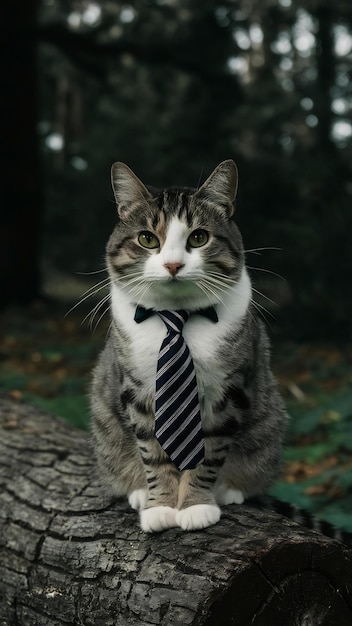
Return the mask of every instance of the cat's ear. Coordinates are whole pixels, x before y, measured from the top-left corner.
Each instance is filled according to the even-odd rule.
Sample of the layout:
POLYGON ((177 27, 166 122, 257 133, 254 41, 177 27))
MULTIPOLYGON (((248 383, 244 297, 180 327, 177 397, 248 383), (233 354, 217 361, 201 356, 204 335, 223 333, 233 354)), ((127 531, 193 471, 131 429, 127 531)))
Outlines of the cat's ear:
POLYGON ((224 161, 217 166, 197 192, 197 194, 206 194, 206 196, 214 199, 214 202, 221 199, 221 204, 227 206, 227 212, 230 217, 234 211, 234 201, 236 196, 238 184, 238 172, 236 164, 233 160, 229 159, 224 161))
POLYGON ((111 181, 119 215, 122 219, 126 217, 137 203, 146 202, 150 201, 153 198, 151 194, 139 179, 128 166, 121 162, 116 162, 112 165, 111 172, 111 181))

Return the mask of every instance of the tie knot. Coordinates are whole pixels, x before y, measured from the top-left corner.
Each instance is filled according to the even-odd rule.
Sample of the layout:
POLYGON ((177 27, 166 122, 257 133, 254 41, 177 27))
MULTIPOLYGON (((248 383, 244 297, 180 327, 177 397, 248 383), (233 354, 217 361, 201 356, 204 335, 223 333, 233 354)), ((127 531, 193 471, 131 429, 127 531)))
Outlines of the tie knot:
POLYGON ((182 334, 183 327, 185 323, 189 318, 189 314, 186 310, 171 311, 167 310, 157 311, 158 314, 165 324, 169 332, 177 334, 182 334))

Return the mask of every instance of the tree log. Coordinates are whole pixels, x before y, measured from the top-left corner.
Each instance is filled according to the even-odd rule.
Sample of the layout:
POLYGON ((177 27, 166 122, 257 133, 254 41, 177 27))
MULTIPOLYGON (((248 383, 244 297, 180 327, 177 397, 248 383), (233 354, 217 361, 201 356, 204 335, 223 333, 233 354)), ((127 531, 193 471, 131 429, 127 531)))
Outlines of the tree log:
POLYGON ((2 394, 0 398, 0 626, 118 626, 158 624, 166 626, 207 625, 304 625, 350 626, 352 622, 352 551, 345 546, 306 529, 274 513, 260 511, 248 505, 225 507, 219 523, 202 531, 189 533, 174 529, 148 536, 140 530, 136 513, 129 509, 127 502, 116 501, 104 493, 95 475, 94 462, 89 435, 27 404, 2 394))

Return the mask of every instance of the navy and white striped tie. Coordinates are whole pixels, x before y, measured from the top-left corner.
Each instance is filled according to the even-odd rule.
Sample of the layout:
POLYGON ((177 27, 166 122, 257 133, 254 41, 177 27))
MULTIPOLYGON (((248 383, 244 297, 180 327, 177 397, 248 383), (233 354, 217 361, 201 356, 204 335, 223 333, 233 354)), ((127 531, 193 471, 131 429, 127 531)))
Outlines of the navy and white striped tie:
POLYGON ((193 469, 204 460, 204 444, 196 377, 193 361, 188 347, 182 335, 183 327, 190 314, 183 310, 175 311, 162 310, 157 312, 165 324, 168 332, 161 346, 158 359, 156 381, 155 412, 155 435, 161 446, 179 470, 193 469))

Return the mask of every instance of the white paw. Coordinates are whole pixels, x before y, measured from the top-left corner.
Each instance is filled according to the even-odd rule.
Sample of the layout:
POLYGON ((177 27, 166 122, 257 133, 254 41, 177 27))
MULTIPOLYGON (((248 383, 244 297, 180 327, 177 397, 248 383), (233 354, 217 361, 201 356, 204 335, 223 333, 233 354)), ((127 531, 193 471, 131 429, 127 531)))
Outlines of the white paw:
POLYGON ((240 490, 227 488, 223 484, 216 489, 215 496, 216 500, 219 505, 240 504, 244 503, 244 495, 240 490))
POLYGON ((176 518, 177 509, 174 509, 168 506, 158 506, 145 509, 140 512, 140 517, 141 527, 144 532, 158 532, 168 528, 177 527, 176 518))
POLYGON ((201 529, 217 523, 220 518, 221 512, 219 507, 215 505, 200 504, 198 505, 194 505, 179 511, 176 514, 176 523, 184 530, 190 530, 201 529))
POLYGON ((128 500, 131 507, 132 508, 138 511, 142 510, 145 506, 147 501, 147 495, 148 497, 147 489, 143 488, 144 489, 137 489, 131 492, 128 496, 128 500))

